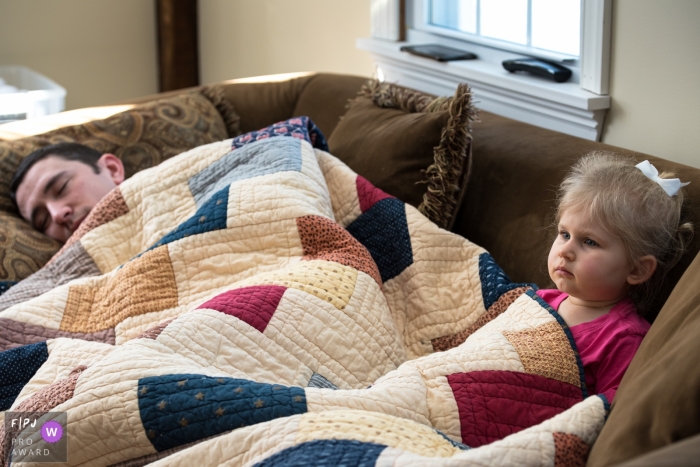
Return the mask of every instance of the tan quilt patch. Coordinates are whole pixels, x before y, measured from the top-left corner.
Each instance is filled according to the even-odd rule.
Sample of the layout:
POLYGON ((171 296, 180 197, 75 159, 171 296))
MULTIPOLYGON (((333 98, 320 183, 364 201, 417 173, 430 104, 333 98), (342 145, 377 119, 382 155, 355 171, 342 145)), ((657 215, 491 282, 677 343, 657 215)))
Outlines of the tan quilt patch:
POLYGON ((253 282, 257 285, 274 284, 303 291, 314 295, 322 300, 330 303, 340 310, 344 309, 347 305, 354 292, 357 279, 357 270, 337 263, 325 261, 311 261, 298 263, 294 266, 282 271, 267 275, 257 276, 253 282))
POLYGON ((148 252, 127 263, 98 288, 88 285, 71 286, 60 329, 72 332, 93 332, 112 327, 129 317, 170 308, 177 306, 178 302, 177 286, 167 246, 165 245, 148 252))
POLYGON ((526 373, 535 374, 581 387, 580 373, 575 353, 564 331, 557 322, 553 321, 533 328, 521 331, 503 331, 503 335, 510 341, 518 353, 526 373))

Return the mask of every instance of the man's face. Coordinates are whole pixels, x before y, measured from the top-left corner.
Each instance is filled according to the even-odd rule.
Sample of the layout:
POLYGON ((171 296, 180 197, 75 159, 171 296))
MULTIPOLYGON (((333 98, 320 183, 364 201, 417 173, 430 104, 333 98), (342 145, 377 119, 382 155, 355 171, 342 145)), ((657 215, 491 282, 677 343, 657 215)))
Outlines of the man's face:
POLYGON ((16 199, 21 215, 37 230, 64 243, 84 220, 93 207, 108 193, 115 187, 122 182, 124 177, 123 166, 118 158, 111 154, 104 154, 98 161, 100 172, 96 174, 91 166, 79 161, 70 161, 54 156, 49 156, 35 163, 26 173, 16 192, 16 199))

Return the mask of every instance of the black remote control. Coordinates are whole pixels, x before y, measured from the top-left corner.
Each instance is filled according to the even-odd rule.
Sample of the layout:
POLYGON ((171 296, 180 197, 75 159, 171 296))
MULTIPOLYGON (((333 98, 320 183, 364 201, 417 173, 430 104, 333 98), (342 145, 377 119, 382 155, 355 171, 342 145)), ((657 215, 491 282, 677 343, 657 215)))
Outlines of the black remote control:
POLYGON ((403 46, 399 49, 401 50, 416 55, 432 59, 443 62, 457 60, 469 60, 478 58, 475 54, 461 50, 443 46, 436 44, 425 44, 427 45, 403 46))
POLYGON ((522 58, 518 59, 504 60, 502 63, 503 67, 510 72, 524 71, 529 73, 561 83, 566 81, 570 78, 572 73, 570 69, 555 63, 535 58, 522 58))

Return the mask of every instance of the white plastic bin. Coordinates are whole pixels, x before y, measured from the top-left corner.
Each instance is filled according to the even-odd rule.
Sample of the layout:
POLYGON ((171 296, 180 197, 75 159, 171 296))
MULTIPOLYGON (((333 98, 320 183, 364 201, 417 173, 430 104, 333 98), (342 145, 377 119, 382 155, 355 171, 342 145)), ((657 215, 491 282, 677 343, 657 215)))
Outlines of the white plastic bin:
POLYGON ((21 120, 60 112, 64 110, 66 91, 63 87, 46 77, 24 66, 0 66, 0 76, 6 85, 17 87, 18 91, 9 93, 0 93, 0 124, 16 120, 21 120))

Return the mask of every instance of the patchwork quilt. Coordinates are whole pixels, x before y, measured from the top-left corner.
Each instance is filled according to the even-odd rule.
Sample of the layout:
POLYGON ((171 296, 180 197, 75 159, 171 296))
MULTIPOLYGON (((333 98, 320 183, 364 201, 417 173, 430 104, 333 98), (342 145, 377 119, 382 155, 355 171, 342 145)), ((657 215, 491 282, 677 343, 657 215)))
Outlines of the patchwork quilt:
MULTIPOLYGON (((512 283, 484 249, 431 223, 415 209, 381 191, 329 154, 324 138, 308 118, 295 118, 237 138, 199 147, 135 175, 109 194, 46 267, 0 296, 0 409, 15 412, 67 412, 68 465, 242 465, 402 466, 415 465, 564 466, 583 465, 609 411, 606 398, 587 394, 581 363, 568 328, 556 313, 534 293, 534 286, 512 283)), ((6 442, 3 463, 23 460, 6 442)))

